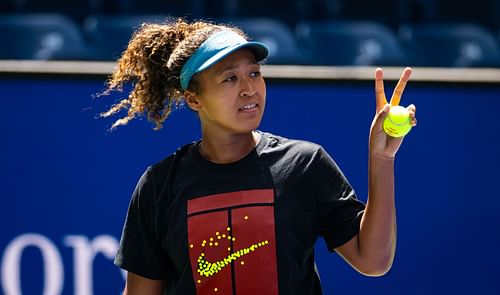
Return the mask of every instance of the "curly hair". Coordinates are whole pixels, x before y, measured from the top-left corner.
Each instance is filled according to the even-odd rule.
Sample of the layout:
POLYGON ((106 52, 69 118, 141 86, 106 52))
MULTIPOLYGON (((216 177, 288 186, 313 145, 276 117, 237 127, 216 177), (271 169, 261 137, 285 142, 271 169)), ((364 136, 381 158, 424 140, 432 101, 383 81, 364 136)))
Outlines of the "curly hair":
MULTIPOLYGON (((214 33, 224 29, 231 29, 246 38, 245 34, 239 29, 225 25, 217 25, 212 23, 201 21, 190 23, 180 19, 162 24, 143 24, 133 35, 126 48, 118 60, 118 64, 108 80, 105 89, 100 95, 106 95, 114 91, 123 91, 123 86, 128 83, 132 83, 132 89, 127 98, 120 101, 112 106, 108 111, 101 113, 101 117, 109 117, 124 109, 128 110, 126 116, 115 121, 111 128, 112 129, 120 125, 124 125, 139 115, 146 114, 148 119, 156 124, 155 130, 159 130, 174 108, 179 106, 183 101, 183 92, 180 82, 180 75, 182 67, 189 58, 204 41, 214 33)), ((197 91, 196 77, 194 77, 188 89, 197 91)))

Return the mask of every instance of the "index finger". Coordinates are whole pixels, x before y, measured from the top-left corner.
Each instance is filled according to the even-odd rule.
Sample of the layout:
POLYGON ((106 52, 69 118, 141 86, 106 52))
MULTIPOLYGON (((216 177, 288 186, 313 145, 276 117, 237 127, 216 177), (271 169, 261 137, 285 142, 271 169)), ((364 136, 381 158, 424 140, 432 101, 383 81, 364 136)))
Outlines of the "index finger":
POLYGON ((403 72, 400 79, 397 84, 394 91, 390 101, 391 106, 395 106, 399 105, 401 98, 402 94, 409 79, 412 73, 412 69, 410 67, 406 67, 403 72))
POLYGON ((376 104, 376 108, 378 112, 381 109, 387 104, 387 100, 385 95, 383 79, 383 71, 380 67, 375 70, 375 84, 376 104))

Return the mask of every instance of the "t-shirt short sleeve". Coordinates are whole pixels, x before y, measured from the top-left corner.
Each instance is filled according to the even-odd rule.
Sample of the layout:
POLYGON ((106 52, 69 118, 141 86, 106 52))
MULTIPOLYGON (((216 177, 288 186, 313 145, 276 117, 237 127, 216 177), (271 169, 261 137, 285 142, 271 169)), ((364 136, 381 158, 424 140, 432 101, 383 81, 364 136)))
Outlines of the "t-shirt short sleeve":
POLYGON ((325 239, 328 249, 331 251, 347 242, 359 232, 360 223, 365 206, 362 202, 358 200, 353 189, 346 178, 337 165, 324 149, 320 147, 315 154, 313 160, 314 166, 313 175, 315 183, 315 196, 318 208, 321 231, 321 236, 325 239))
POLYGON ((160 243, 158 239, 155 235, 154 218, 154 199, 156 195, 156 191, 151 171, 149 168, 141 177, 133 193, 129 206, 123 230, 119 248, 114 261, 115 265, 123 269, 133 273, 150 279, 159 280, 165 279, 166 275, 165 256, 161 249, 160 243))

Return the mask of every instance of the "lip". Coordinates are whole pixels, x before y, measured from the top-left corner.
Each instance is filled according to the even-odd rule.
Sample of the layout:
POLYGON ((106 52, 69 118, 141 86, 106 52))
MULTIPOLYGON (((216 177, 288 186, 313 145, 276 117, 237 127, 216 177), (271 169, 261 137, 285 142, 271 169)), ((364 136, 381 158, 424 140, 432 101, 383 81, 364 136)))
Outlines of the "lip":
POLYGON ((259 108, 259 104, 257 103, 248 103, 238 108, 238 111, 241 112, 253 112, 258 110, 259 108))

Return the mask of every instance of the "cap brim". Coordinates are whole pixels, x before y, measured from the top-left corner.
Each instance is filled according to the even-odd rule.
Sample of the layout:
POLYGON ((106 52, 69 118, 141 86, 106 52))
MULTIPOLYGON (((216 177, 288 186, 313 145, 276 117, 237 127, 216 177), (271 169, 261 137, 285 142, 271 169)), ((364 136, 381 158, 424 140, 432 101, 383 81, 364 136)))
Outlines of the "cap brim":
POLYGON ((263 60, 267 57, 269 52, 267 48, 263 43, 255 41, 250 41, 248 42, 229 47, 222 50, 210 58, 201 65, 194 73, 195 74, 207 69, 208 68, 224 58, 230 54, 238 50, 243 48, 247 48, 251 50, 255 57, 257 62, 259 62, 263 60))

